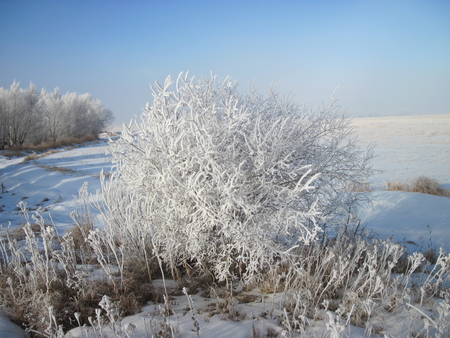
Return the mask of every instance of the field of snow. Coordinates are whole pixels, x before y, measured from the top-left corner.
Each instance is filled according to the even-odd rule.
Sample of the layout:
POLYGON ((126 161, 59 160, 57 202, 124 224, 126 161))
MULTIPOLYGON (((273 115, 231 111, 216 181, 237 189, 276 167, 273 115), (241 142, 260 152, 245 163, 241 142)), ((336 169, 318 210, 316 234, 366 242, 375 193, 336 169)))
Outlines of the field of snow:
MULTIPOLYGON (((405 182, 420 176, 428 176, 436 179, 446 188, 450 188, 450 114, 437 116, 418 116, 359 118, 353 120, 355 131, 363 147, 375 143, 373 166, 377 171, 370 181, 372 203, 358 211, 364 225, 378 236, 385 237, 391 236, 396 242, 408 243, 409 250, 426 250, 430 245, 436 247, 442 246, 450 253, 450 198, 415 193, 382 191, 383 182, 390 181, 405 182)), ((20 201, 26 202, 30 211, 42 207, 49 222, 53 222, 62 235, 73 223, 69 215, 75 208, 74 197, 84 182, 88 181, 91 194, 100 188, 99 175, 101 170, 109 171, 112 165, 110 157, 107 153, 108 143, 106 137, 83 146, 59 151, 22 164, 23 158, 7 158, 0 155, 0 181, 2 185, 2 193, 0 197, 0 223, 4 227, 17 228, 25 222, 17 207, 20 201)), ((225 321, 216 316, 208 319, 200 318, 201 337, 249 337, 252 324, 266 327, 277 326, 273 321, 259 318, 259 322, 251 319, 251 313, 261 312, 271 306, 259 300, 240 306, 243 312, 247 313, 246 319, 238 322, 225 321)), ((181 316, 187 302, 186 296, 180 296, 178 325, 183 337, 196 337, 191 316, 181 316)), ((155 309, 155 305, 148 305, 141 314, 125 319, 142 330, 153 320, 150 315, 155 309)), ((364 330, 350 325, 344 333, 352 337, 365 337, 364 330)), ((195 308, 203 308, 205 300, 196 294, 193 298, 195 308)), ((0 337, 18 337, 17 333, 8 334, 0 322, 0 337)), ((81 336, 83 330, 79 329, 72 334, 81 336)), ((401 326, 410 325, 404 317, 401 326)), ((101 220, 97 218, 96 225, 101 225, 101 220)), ((317 336, 321 337, 322 332, 316 331, 317 336)), ((386 317, 386 321, 395 320, 386 317)), ((401 336, 391 332, 392 336, 401 336)), ((400 326, 397 333, 402 333, 400 326)))
POLYGON ((111 158, 106 153, 109 144, 106 137, 82 147, 67 148, 60 151, 27 163, 21 163, 25 158, 12 158, 0 157, 0 179, 6 192, 1 195, 0 204, 3 210, 0 214, 0 222, 5 228, 10 221, 13 228, 23 224, 23 218, 17 210, 17 206, 20 201, 26 202, 30 210, 35 210, 39 207, 49 212, 58 230, 63 233, 69 225, 73 224, 69 215, 74 209, 74 198, 85 181, 89 183, 91 192, 95 193, 96 189, 100 189, 99 175, 102 169, 109 173, 112 165, 111 158))
POLYGON ((394 192, 382 191, 384 182, 390 181, 407 182, 420 176, 427 176, 435 179, 445 188, 450 189, 450 115, 437 115, 431 116, 372 117, 364 118, 357 118, 353 120, 355 131, 363 147, 375 143, 373 168, 378 171, 370 180, 372 205, 362 210, 359 215, 369 229, 373 229, 376 233, 385 236, 391 236, 397 241, 405 242, 412 241, 418 245, 408 245, 411 250, 426 249, 430 244, 437 247, 442 246, 450 253, 450 198, 398 191, 394 192))
POLYGON ((448 188, 450 188, 450 115, 426 115, 420 116, 378 117, 357 118, 353 119, 354 128, 362 146, 366 146, 371 143, 376 145, 373 163, 374 168, 381 171, 371 179, 371 185, 373 189, 380 189, 384 181, 395 180, 404 181, 413 179, 420 176, 428 176, 435 179, 448 188))

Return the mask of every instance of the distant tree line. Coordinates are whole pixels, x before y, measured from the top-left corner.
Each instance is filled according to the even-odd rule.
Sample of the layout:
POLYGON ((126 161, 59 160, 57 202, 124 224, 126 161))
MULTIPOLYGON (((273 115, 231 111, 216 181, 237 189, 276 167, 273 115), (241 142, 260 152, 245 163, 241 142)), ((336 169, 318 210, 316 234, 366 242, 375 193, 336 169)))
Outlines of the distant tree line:
POLYGON ((20 82, 14 81, 8 90, 0 86, 0 146, 1 150, 6 146, 19 148, 26 144, 37 145, 47 142, 55 142, 62 139, 83 138, 87 136, 96 136, 108 126, 114 119, 112 111, 105 108, 100 100, 93 97, 88 93, 79 95, 71 92, 61 95, 57 87, 51 93, 43 89, 39 92, 33 83, 26 89, 20 88, 20 82))

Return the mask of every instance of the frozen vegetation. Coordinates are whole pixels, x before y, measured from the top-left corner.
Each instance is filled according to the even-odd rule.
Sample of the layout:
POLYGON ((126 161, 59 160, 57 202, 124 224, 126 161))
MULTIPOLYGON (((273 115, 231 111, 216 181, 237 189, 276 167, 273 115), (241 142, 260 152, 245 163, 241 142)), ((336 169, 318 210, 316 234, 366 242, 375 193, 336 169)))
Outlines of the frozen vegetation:
POLYGON ((12 151, 26 147, 27 148, 59 143, 77 139, 95 138, 101 132, 113 121, 113 113, 104 107, 102 102, 87 93, 80 95, 71 92, 61 95, 57 87, 53 92, 49 92, 44 89, 38 92, 35 85, 31 83, 28 89, 22 89, 19 82, 14 81, 9 90, 0 86, 0 149, 8 148, 12 151))
MULTIPOLYGON (((47 152, 24 162, 24 157, 0 158, 2 241, 0 245, 0 302, 5 314, 19 324, 25 323, 30 334, 53 337, 278 337, 446 337, 450 334, 449 254, 450 198, 414 192, 384 190, 386 181, 405 183, 424 175, 435 179, 445 188, 450 188, 450 116, 395 117, 343 119, 334 102, 315 111, 307 111, 274 93, 264 98, 254 92, 242 97, 232 79, 191 79, 183 75, 173 84, 169 78, 164 85, 154 87, 154 101, 146 107, 140 121, 125 127, 120 135, 111 134, 83 146, 47 152), (369 150, 375 142, 374 159, 369 150)), ((2 320, 1 337, 19 337, 25 332, 2 320)))

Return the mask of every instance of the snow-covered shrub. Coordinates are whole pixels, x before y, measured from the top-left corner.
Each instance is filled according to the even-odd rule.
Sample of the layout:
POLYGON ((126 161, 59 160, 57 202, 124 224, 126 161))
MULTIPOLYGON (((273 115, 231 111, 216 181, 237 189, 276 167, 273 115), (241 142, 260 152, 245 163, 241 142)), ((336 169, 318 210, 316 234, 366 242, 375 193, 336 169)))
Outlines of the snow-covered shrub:
POLYGON ((350 121, 341 115, 332 100, 329 106, 317 111, 305 108, 273 91, 266 98, 254 92, 245 95, 238 92, 237 83, 228 77, 222 80, 216 78, 195 80, 182 72, 174 85, 170 76, 161 87, 157 82, 153 89, 153 105, 147 104, 140 121, 125 127, 120 138, 110 142, 117 168, 109 181, 103 180, 104 211, 108 229, 139 244, 147 235, 155 254, 171 266, 173 275, 176 267, 188 264, 221 280, 238 275, 248 281, 272 267, 276 261, 283 261, 288 258, 293 247, 314 240, 319 232, 348 213, 361 195, 350 192, 349 186, 362 184, 370 170, 368 163, 372 153, 360 150, 352 136, 350 121))

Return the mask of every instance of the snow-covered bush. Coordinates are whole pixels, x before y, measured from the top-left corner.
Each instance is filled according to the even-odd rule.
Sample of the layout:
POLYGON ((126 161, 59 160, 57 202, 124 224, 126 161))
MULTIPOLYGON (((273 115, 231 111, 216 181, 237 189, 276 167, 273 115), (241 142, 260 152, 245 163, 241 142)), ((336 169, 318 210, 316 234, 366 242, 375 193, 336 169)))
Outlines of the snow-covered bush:
POLYGON ((254 91, 245 95, 238 92, 237 83, 228 77, 222 80, 216 78, 195 80, 182 72, 174 84, 169 76, 161 87, 158 83, 152 88, 154 101, 144 109, 140 122, 124 127, 121 137, 110 143, 117 168, 109 180, 104 180, 102 186, 107 228, 128 241, 135 235, 135 243, 141 243, 143 238, 148 238, 156 255, 170 266, 174 275, 178 266, 188 266, 223 280, 238 275, 248 282, 279 262, 289 258, 293 247, 314 240, 327 225, 342 219, 359 200, 360 195, 350 192, 349 185, 362 184, 370 172, 368 162, 372 153, 360 150, 352 136, 349 120, 340 114, 332 99, 331 104, 316 112, 303 107, 273 91, 265 98, 254 91))

